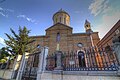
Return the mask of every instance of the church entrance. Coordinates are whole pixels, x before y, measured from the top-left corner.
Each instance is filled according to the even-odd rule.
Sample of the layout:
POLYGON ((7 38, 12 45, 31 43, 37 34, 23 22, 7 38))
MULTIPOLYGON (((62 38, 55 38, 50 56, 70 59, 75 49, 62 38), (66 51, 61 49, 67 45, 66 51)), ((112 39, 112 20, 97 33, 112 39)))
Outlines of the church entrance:
POLYGON ((79 51, 78 54, 79 67, 86 67, 85 62, 84 52, 83 51, 79 51))

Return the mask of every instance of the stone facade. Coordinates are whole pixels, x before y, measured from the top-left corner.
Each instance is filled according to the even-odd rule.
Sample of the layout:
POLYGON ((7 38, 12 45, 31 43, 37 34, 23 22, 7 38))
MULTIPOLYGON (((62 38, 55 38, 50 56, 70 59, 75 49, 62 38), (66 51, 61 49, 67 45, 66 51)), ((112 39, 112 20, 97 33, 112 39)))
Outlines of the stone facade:
POLYGON ((99 40, 98 32, 93 32, 91 29, 90 23, 86 20, 85 22, 85 26, 86 32, 82 33, 75 33, 71 32, 73 31, 73 28, 69 25, 70 21, 70 17, 68 13, 62 10, 59 10, 58 12, 53 15, 53 22, 54 22, 53 26, 52 26, 47 29, 46 30, 46 35, 42 36, 31 36, 32 39, 37 40, 31 45, 37 46, 39 43, 41 46, 45 46, 49 47, 49 54, 51 54, 55 52, 57 48, 57 44, 59 44, 59 46, 58 46, 60 51, 66 52, 71 51, 75 51, 79 49, 77 45, 78 43, 82 43, 84 48, 85 47, 95 46, 99 40), (59 34, 59 39, 61 40, 57 41, 57 34, 59 34), (56 19, 58 20, 57 23, 55 19, 56 19), (62 20, 59 20, 60 18, 62 20), (64 21, 65 20, 67 21, 64 21))

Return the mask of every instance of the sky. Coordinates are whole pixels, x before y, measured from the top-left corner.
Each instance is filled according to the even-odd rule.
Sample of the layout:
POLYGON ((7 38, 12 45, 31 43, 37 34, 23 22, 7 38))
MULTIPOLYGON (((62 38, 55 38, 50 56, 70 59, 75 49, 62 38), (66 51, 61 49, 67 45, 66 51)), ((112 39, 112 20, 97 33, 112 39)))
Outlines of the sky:
POLYGON ((5 33, 11 34, 10 29, 11 28, 17 32, 20 25, 21 27, 25 26, 30 30, 31 30, 30 36, 43 35, 45 35, 45 29, 53 25, 53 21, 52 18, 53 14, 60 10, 61 8, 67 12, 70 16, 70 26, 73 27, 73 33, 80 33, 85 32, 84 24, 86 19, 91 23, 91 27, 93 31, 95 31, 99 32, 99 34, 100 38, 104 37, 104 36, 120 19, 120 0, 0 0, 0 48, 4 46, 5 46, 4 39, 7 39, 5 33))

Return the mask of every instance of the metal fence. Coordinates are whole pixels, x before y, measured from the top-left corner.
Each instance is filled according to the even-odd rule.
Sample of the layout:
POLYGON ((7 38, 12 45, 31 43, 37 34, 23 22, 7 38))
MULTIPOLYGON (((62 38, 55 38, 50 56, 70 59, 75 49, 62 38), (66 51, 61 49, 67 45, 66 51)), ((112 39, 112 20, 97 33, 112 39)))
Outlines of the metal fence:
MULTIPOLYGON (((114 52, 110 46, 105 47, 107 48, 102 48, 92 47, 86 48, 76 51, 67 52, 62 54, 62 63, 61 61, 62 65, 61 65, 63 68, 63 70, 68 71, 117 71, 118 69, 118 61, 116 57, 116 53, 114 52)), ((54 70, 54 67, 55 69, 57 63, 55 62, 57 61, 56 54, 51 54, 53 55, 48 55, 47 59, 47 63, 46 70, 54 70)))
POLYGON ((22 80, 36 80, 38 68, 39 58, 39 54, 41 52, 39 52, 37 53, 36 53, 28 55, 28 60, 26 62, 25 69, 23 71, 22 80))
POLYGON ((46 59, 47 61, 46 70, 50 70, 51 71, 52 69, 53 71, 56 66, 56 58, 55 54, 50 54, 52 55, 48 55, 46 59))

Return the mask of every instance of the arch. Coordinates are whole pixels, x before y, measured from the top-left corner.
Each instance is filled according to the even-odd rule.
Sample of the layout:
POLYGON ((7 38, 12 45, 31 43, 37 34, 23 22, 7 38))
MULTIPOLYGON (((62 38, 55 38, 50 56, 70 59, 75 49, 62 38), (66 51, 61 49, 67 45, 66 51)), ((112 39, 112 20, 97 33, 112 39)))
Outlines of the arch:
POLYGON ((78 57, 79 67, 86 67, 85 60, 84 52, 83 51, 79 51, 78 53, 78 57))

